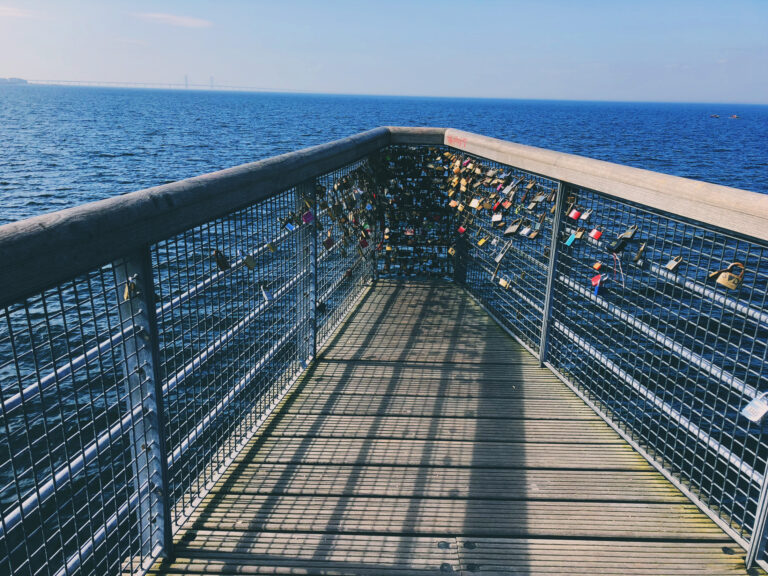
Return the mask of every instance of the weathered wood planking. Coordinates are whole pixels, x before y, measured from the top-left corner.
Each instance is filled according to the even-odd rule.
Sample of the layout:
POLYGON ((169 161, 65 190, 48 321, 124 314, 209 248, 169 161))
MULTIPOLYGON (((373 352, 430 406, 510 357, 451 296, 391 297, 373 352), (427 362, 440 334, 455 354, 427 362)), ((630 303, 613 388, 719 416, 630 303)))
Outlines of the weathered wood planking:
POLYGON ((154 567, 155 574, 507 574, 546 575, 558 573, 656 575, 744 574, 744 552, 596 416, 581 401, 493 323, 482 310, 455 287, 438 284, 381 283, 334 337, 319 361, 226 472, 177 538, 176 558, 154 567))

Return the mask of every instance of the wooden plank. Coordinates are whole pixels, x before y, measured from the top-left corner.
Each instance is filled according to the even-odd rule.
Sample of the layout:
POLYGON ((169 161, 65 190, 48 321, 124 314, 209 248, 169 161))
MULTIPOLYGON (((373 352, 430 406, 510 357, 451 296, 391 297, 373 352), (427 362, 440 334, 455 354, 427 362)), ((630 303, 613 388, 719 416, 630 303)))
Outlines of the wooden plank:
POLYGON ((734 574, 745 575, 744 552, 734 546, 703 542, 662 542, 567 540, 533 539, 480 539, 460 537, 457 540, 462 569, 478 574, 501 574, 520 573, 538 575, 570 573, 577 569, 579 574, 592 575, 696 575, 715 574, 719 575, 734 574))
POLYGON ((562 501, 463 500, 435 498, 288 496, 217 494, 205 499, 200 508, 190 518, 190 527, 210 530, 279 531, 429 535, 461 534, 465 536, 512 537, 516 536, 685 540, 708 540, 728 542, 728 537, 697 508, 691 504, 613 502, 607 507, 605 503, 562 501))
POLYGON ((279 420, 271 432, 272 437, 374 438, 386 439, 452 440, 457 439, 488 442, 501 441, 515 441, 522 442, 533 438, 536 442, 589 444, 594 443, 611 443, 624 444, 624 440, 600 420, 583 420, 549 419, 545 420, 472 418, 389 416, 383 419, 375 416, 354 416, 322 415, 299 413, 279 420))
POLYGON ((373 496, 382 495, 408 497, 540 499, 560 500, 564 499, 601 501, 668 502, 686 503, 687 499, 656 472, 512 469, 396 466, 277 464, 244 464, 229 469, 212 492, 224 494, 271 494, 353 496, 373 496))
POLYGON ((629 446, 613 444, 587 445, 577 449, 570 444, 479 442, 465 441, 381 440, 334 438, 277 438, 269 437, 259 443, 252 442, 253 450, 246 449, 235 461, 284 463, 395 465, 519 468, 543 468, 609 470, 652 470, 651 466, 629 446))
MULTIPOLYGON (((573 393, 564 387, 555 387, 551 381, 531 381, 530 379, 504 382, 488 380, 484 381, 436 379, 414 377, 390 378, 386 391, 391 395, 406 396, 419 398, 432 397, 455 398, 470 398, 480 396, 489 400, 500 398, 514 398, 524 402, 532 398, 572 400, 573 393)), ((355 394, 362 395, 381 394, 382 391, 378 381, 370 377, 350 375, 346 377, 341 373, 333 377, 319 377, 307 382, 302 393, 309 395, 344 394, 355 394)), ((382 374, 382 380, 388 380, 386 374, 382 374)))
POLYGON ((443 566, 450 566, 455 571, 459 570, 457 544, 454 538, 374 535, 293 533, 217 531, 200 530, 188 532, 176 541, 176 558, 172 561, 157 564, 149 574, 186 574, 190 573, 211 574, 241 573, 248 574, 368 574, 372 575, 389 573, 402 574, 439 574, 443 566))
MULTIPOLYGON (((599 417, 576 396, 554 400, 534 398, 523 401, 518 399, 502 398, 485 399, 481 397, 463 398, 445 398, 437 397, 429 399, 387 395, 356 395, 334 394, 316 396, 304 394, 290 404, 289 413, 325 414, 361 416, 434 416, 478 418, 540 418, 553 420, 566 419, 577 419, 589 421, 598 421, 599 417)), ((382 391, 388 392, 388 382, 380 382, 382 391)))

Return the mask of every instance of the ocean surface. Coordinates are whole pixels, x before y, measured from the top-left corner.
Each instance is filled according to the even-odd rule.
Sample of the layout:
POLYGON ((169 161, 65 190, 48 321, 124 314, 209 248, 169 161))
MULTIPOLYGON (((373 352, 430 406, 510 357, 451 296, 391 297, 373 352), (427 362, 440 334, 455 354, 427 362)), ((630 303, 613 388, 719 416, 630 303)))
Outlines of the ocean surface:
POLYGON ((453 127, 522 143, 760 192, 768 194, 768 106, 724 104, 665 104, 421 98, 218 92, 39 86, 0 86, 0 224, 264 158, 324 142, 383 125, 424 125, 453 127))

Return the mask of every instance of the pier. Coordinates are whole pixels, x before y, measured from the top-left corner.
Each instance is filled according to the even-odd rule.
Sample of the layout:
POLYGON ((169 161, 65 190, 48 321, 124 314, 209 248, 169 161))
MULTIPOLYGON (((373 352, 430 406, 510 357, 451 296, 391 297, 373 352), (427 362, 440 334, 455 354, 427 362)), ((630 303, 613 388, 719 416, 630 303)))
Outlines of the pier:
POLYGON ((11 574, 631 574, 764 574, 768 508, 768 451, 761 401, 768 390, 768 196, 514 144, 452 129, 388 127, 255 163, 0 227, 0 373, 2 384, 0 572, 11 574))

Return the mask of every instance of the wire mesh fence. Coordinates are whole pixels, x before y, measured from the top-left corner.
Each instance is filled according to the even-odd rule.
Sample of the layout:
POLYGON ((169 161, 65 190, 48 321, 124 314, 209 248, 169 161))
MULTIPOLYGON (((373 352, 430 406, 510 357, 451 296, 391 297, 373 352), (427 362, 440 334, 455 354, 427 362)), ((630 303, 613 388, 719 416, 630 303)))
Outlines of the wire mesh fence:
POLYGON ((544 360, 649 454, 651 458, 747 545, 752 540, 766 468, 765 426, 746 418, 740 411, 768 390, 765 362, 768 349, 768 245, 700 222, 693 222, 591 190, 583 189, 464 153, 448 152, 434 169, 447 182, 449 202, 460 219, 455 234, 455 267, 466 271, 465 286, 489 312, 538 356, 545 341, 544 360))
POLYGON ((765 362, 768 354, 768 245, 707 224, 691 221, 610 196, 611 190, 591 191, 442 145, 393 145, 169 237, 0 309, 0 574, 107 574, 140 571, 168 546, 169 535, 189 514, 377 276, 424 276, 452 278, 461 284, 507 329, 601 411, 664 470, 747 545, 760 527, 768 455, 764 425, 741 412, 768 390, 765 362))
POLYGON ((689 222, 587 190, 567 186, 568 205, 561 215, 562 232, 553 292, 550 362, 588 395, 664 467, 745 539, 750 541, 768 454, 764 440, 764 427, 741 415, 741 410, 762 391, 768 390, 768 375, 764 369, 768 344, 766 292, 768 285, 768 247, 698 223, 689 222), (580 228, 587 231, 579 240, 565 245, 580 228), (574 216, 591 212, 589 220, 574 216))
POLYGON ((369 284, 373 273, 373 219, 364 208, 375 194, 367 160, 362 160, 170 237, 63 284, 0 310, 1 443, 0 447, 0 574, 110 574, 142 572, 168 545, 169 533, 181 525, 281 397, 314 357, 317 343, 328 338, 369 284), (340 240, 327 250, 322 243, 329 232, 340 240))

